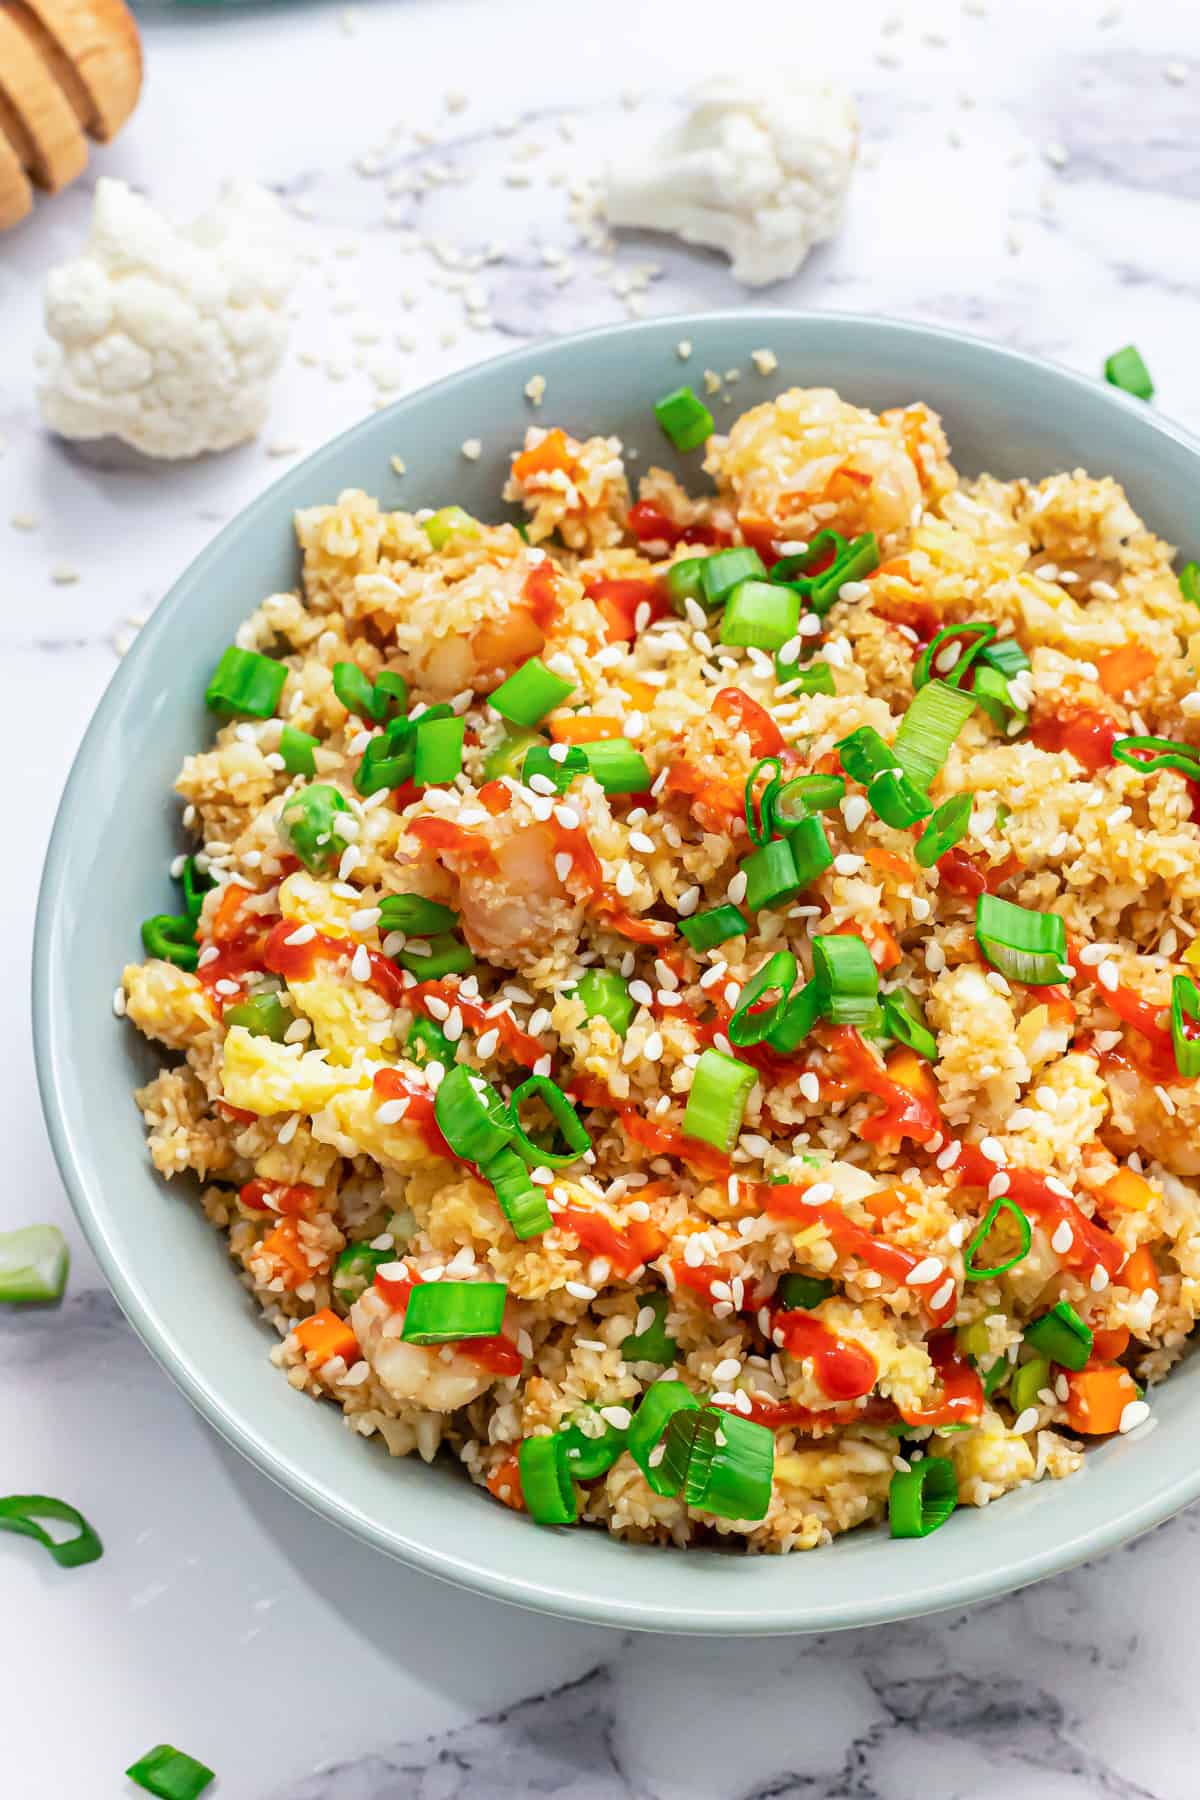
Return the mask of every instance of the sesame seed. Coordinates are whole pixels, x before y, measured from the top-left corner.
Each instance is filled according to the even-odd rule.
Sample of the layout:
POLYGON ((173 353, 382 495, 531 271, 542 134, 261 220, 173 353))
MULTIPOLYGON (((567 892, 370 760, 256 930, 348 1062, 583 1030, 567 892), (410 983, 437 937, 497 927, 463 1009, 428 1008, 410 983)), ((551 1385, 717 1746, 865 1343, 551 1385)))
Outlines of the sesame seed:
POLYGON ((405 1097, 384 1102, 377 1108, 376 1117, 380 1124, 389 1125, 396 1123, 404 1117, 409 1105, 409 1099, 405 1097))
POLYGON ((778 359, 775 353, 769 348, 751 350, 751 360, 757 372, 761 375, 766 376, 776 371, 778 367, 778 359))
POLYGON ((119 987, 113 992, 112 1007, 114 1014, 118 1017, 125 1017, 127 1008, 126 998, 123 988, 119 987))
POLYGON ((1038 1410, 1034 1407, 1028 1407, 1018 1415, 1013 1424, 1013 1430, 1016 1435, 1024 1435, 1036 1428, 1038 1421, 1038 1410))
POLYGON ((993 1136, 985 1136, 980 1142, 979 1147, 980 1153, 990 1161, 1000 1166, 1006 1165, 1007 1159, 1006 1153, 1002 1145, 993 1136))
POLYGON ((614 1429, 620 1431, 628 1430, 632 1417, 630 1410, 622 1405, 610 1405, 599 1409, 599 1416, 614 1429))
POLYGON ((1126 1404, 1121 1413, 1118 1430, 1122 1434, 1126 1434, 1145 1422, 1150 1416, 1150 1406, 1143 1400, 1136 1399, 1126 1404))
POLYGON ((948 1305, 956 1293, 956 1285, 953 1277, 949 1277, 931 1296, 930 1305, 934 1311, 939 1311, 948 1305))
POLYGON ((851 794, 844 797, 840 804, 840 809, 847 829, 852 832, 857 830, 864 822, 870 810, 868 801, 864 795, 851 794))
POLYGON ((1109 1286, 1109 1277, 1107 1271, 1102 1264, 1097 1264, 1092 1273, 1089 1284, 1092 1292, 1102 1292, 1109 1286))
POLYGON ((589 1301, 597 1297, 597 1290, 585 1283, 569 1280, 564 1283, 565 1290, 574 1297, 582 1300, 589 1301))
POLYGON ((461 452, 464 458, 470 461, 478 461, 482 454, 482 442, 477 438, 468 438, 461 444, 461 452))
POLYGON ((310 924, 303 924, 285 938, 284 943, 289 946, 300 946, 313 940, 317 936, 316 928, 310 924))
POLYGON ((835 1190, 832 1183, 826 1181, 812 1184, 802 1195, 802 1203, 807 1206, 814 1207, 823 1206, 833 1199, 835 1190))
POLYGON ((738 870, 727 885, 726 894, 727 900, 735 905, 741 903, 745 898, 748 882, 748 878, 744 870, 738 870))
POLYGON ((1069 1221, 1063 1220, 1057 1227, 1051 1237, 1051 1247, 1058 1255, 1065 1255, 1072 1247, 1074 1240, 1074 1233, 1069 1221))
POLYGON ((1108 991, 1114 991, 1119 985, 1119 972, 1115 963, 1106 959, 1097 968, 1097 982, 1108 991))
POLYGON ((906 1278, 907 1286, 919 1286, 929 1284, 941 1277, 945 1266, 940 1258, 929 1256, 917 1263, 906 1278))

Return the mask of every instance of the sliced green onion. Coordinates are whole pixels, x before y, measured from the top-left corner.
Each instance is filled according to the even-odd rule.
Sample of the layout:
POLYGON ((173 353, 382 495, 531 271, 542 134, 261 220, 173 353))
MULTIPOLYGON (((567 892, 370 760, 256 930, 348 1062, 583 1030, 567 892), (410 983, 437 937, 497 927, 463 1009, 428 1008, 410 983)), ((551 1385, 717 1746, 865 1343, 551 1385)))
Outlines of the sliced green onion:
POLYGON ((807 601, 809 608, 822 617, 839 598, 842 587, 849 583, 860 581, 879 567, 880 557, 875 533, 865 533, 853 540, 831 567, 812 578, 807 601))
POLYGON ((776 786, 771 801, 771 825, 777 831, 788 833, 796 829, 812 814, 831 809, 839 805, 846 792, 846 782, 841 776, 827 774, 802 774, 776 786))
POLYGON ((436 1060, 446 1070, 457 1061, 457 1044, 452 1043, 436 1022, 423 1016, 414 1019, 407 1035, 406 1049, 411 1059, 420 1065, 436 1060))
POLYGON ((792 999, 782 1015, 776 1022, 766 1040, 769 1047, 783 1055, 791 1054, 809 1033, 822 1011, 823 991, 819 982, 810 980, 792 999))
POLYGON ((665 1322, 670 1305, 669 1296, 661 1292, 639 1297, 639 1312, 648 1307, 654 1314, 654 1321, 642 1331, 628 1335, 620 1344, 620 1356, 627 1362, 652 1362, 667 1366, 674 1362, 678 1347, 676 1341, 667 1334, 665 1322))
POLYGON ((381 790, 399 788, 412 776, 415 764, 416 725, 407 718, 393 719, 383 734, 374 736, 367 745, 353 779, 356 790, 364 797, 381 790))
POLYGON ((838 934, 817 936, 812 939, 814 978, 822 994, 822 1012, 832 1023, 856 1026, 873 1023, 878 1015, 878 972, 865 942, 857 936, 838 934))
POLYGON ((889 1527, 892 1538, 923 1538, 944 1524, 956 1508, 958 1501, 957 1481, 953 1463, 945 1458, 927 1456, 907 1471, 897 1471, 892 1477, 888 1493, 889 1527))
POLYGON ((672 1483, 671 1473, 664 1469, 664 1455, 656 1454, 671 1419, 680 1412, 699 1412, 700 1404, 683 1382, 676 1379, 661 1379, 647 1389, 634 1413, 628 1432, 626 1447, 652 1490, 661 1496, 668 1496, 678 1492, 679 1482, 672 1483))
POLYGON ((978 896, 976 910, 976 939, 987 961, 1008 979, 1036 986, 1056 985, 1063 981, 1067 954, 1066 926, 1061 915, 1034 911, 985 892, 978 896))
POLYGON ((675 611, 681 615, 685 614, 685 601, 690 599, 703 604, 703 573, 706 557, 690 556, 677 561, 666 571, 665 584, 675 611))
POLYGON ((424 937, 435 933, 452 931, 458 926, 458 915, 451 908, 416 893, 387 894, 379 900, 380 919, 377 926, 381 934, 399 931, 408 935, 424 937))
POLYGON ((913 686, 916 691, 936 676, 952 686, 960 686, 970 667, 996 636, 997 626, 983 621, 970 621, 949 626, 939 631, 923 651, 914 668, 913 686), (947 653, 952 645, 960 646, 957 655, 952 661, 947 653))
POLYGON ((198 964, 199 950, 195 940, 195 925, 187 916, 156 915, 142 921, 141 932, 143 944, 148 955, 159 958, 189 972, 194 971, 198 964))
POLYGON ((529 1515, 536 1523, 544 1525, 568 1525, 577 1522, 578 1500, 567 1461, 565 1444, 561 1433, 549 1436, 530 1437, 523 1440, 518 1455, 522 1493, 529 1515))
POLYGON ((1190 780, 1200 780, 1200 750, 1185 742, 1164 737, 1146 736, 1124 736, 1115 740, 1112 747, 1112 758, 1144 773, 1170 768, 1183 774, 1190 780))
POLYGON ((1024 1333, 1024 1341, 1059 1365, 1073 1371, 1081 1370, 1091 1357, 1094 1342, 1093 1333, 1069 1302, 1061 1301, 1027 1326, 1024 1333))
POLYGON ((11 1495, 0 1498, 0 1529, 33 1538, 45 1548, 60 1567, 76 1567, 95 1561, 103 1554, 102 1542, 82 1513, 68 1503, 53 1497, 38 1495, 11 1495), (57 1541, 38 1523, 38 1519, 49 1519, 75 1526, 77 1535, 65 1541, 57 1541))
POLYGON ((1200 605, 1200 563, 1189 561, 1180 572, 1178 579, 1179 585, 1183 598, 1193 604, 1200 605))
POLYGON ((968 1325, 958 1326, 956 1333, 956 1343, 960 1351, 976 1363, 985 1355, 990 1353, 990 1335, 986 1320, 981 1318, 968 1325))
POLYGON ((288 674, 288 668, 278 660, 231 645, 223 653, 206 689, 205 702, 210 709, 224 716, 247 716, 267 718, 274 714, 288 674))
POLYGON ((194 856, 189 856, 184 861, 180 878, 183 894, 185 913, 194 926, 198 923, 202 911, 205 895, 215 887, 216 883, 210 875, 200 870, 194 856))
POLYGON ((125 1770, 125 1775, 139 1787, 162 1800, 196 1800, 215 1778, 215 1772, 197 1760, 167 1744, 159 1744, 125 1770))
POLYGON ((588 772, 608 795, 636 794, 644 792, 651 786, 652 776, 644 757, 624 737, 597 741, 579 747, 585 759, 588 772))
POLYGON ((583 749, 577 746, 569 746, 565 755, 554 756, 554 750, 565 748, 561 746, 547 746, 538 739, 525 753, 520 768, 520 780, 528 786, 536 776, 550 781, 557 793, 564 793, 577 776, 589 772, 589 763, 583 749))
POLYGON ((749 546, 734 546, 714 553, 704 559, 701 580, 703 599, 707 608, 711 611, 724 604, 729 595, 742 581, 766 575, 765 567, 758 552, 749 546))
POLYGON ((682 1495, 687 1505, 727 1519, 754 1520, 764 1517, 770 1504, 773 1480, 775 1441, 771 1429, 732 1410, 709 1405, 694 1414, 675 1413, 667 1428, 664 1465, 677 1474, 686 1455, 686 1464, 682 1479, 682 1495))
POLYGON ((884 1033, 931 1062, 937 1060, 937 1040, 927 1025, 918 1002, 907 989, 897 989, 881 997, 884 1033))
POLYGON ((515 1236, 523 1242, 552 1228, 553 1221, 543 1188, 531 1182, 525 1160, 514 1150, 506 1148, 495 1154, 483 1167, 484 1178, 492 1185, 499 1205, 515 1236))
POLYGON ((376 1249, 368 1242, 358 1242, 347 1245, 338 1256, 333 1267, 331 1282, 334 1295, 347 1311, 374 1282, 375 1274, 379 1267, 395 1259, 395 1249, 376 1249))
POLYGON ((790 691, 807 695, 818 694, 834 695, 837 691, 832 667, 826 661, 815 661, 804 665, 784 660, 778 652, 776 658, 776 679, 781 689, 785 687, 790 691))
POLYGON ((404 677, 395 671, 383 670, 377 675, 374 686, 375 703, 383 707, 382 717, 390 708, 401 712, 408 706, 408 684, 404 677))
POLYGON ((69 1267, 69 1254, 66 1241, 60 1229, 53 1225, 33 1225, 0 1234, 0 1303, 19 1304, 52 1302, 60 1299, 65 1289, 69 1267))
POLYGON ((540 734, 530 730, 519 730, 502 736, 489 752, 483 764, 484 779, 488 781, 506 777, 517 779, 522 778, 523 764, 528 753, 535 749, 545 751, 548 747, 540 734))
POLYGON ((847 776, 865 786, 881 774, 897 765, 897 756, 872 726, 861 726, 834 745, 847 776))
POLYGON ((348 711, 360 717, 377 723, 382 721, 387 711, 387 699, 385 695, 376 696, 373 684, 357 664, 347 661, 338 661, 332 667, 332 683, 335 696, 348 711))
POLYGON ((568 697, 574 690, 575 684, 552 672, 535 655, 526 662, 491 694, 489 703, 503 717, 517 726, 532 727, 568 697))
POLYGON ((779 559, 772 567, 771 578, 780 582, 798 582, 801 587, 805 587, 813 580, 809 572, 831 552, 831 559, 827 566, 832 569, 846 556, 849 546, 846 539, 836 531, 828 528, 820 531, 810 540, 805 549, 779 559))
POLYGON ((575 1161, 591 1147, 591 1140, 571 1101, 551 1078, 534 1074, 525 1080, 513 1091, 509 1106, 511 1133, 517 1147, 531 1159, 535 1167, 542 1163, 551 1168, 564 1167, 575 1161), (538 1099, 549 1113, 566 1147, 565 1151, 551 1151, 532 1141, 521 1124, 520 1111, 522 1104, 529 1099, 538 1099))
POLYGON ((768 842, 772 834, 772 809, 774 793, 778 787, 783 765, 779 757, 771 756, 760 759, 747 778, 744 788, 744 809, 748 835, 755 846, 761 847, 768 842), (763 790, 761 798, 756 799, 755 791, 760 774, 765 768, 773 771, 763 790))
POLYGON ((414 1285, 409 1294, 401 1336, 403 1341, 423 1345, 433 1345, 480 1337, 491 1337, 500 1334, 508 1287, 502 1282, 442 1281, 414 1285))
POLYGON ((1149 372, 1141 355, 1133 345, 1128 345, 1113 353, 1106 360, 1104 366, 1105 380, 1129 395, 1149 401, 1155 392, 1149 372))
POLYGON ((688 453, 704 444, 713 431, 715 422, 712 414, 689 386, 682 386, 655 402, 654 413, 660 426, 675 448, 688 453))
POLYGON ((497 1090, 475 1070, 462 1064, 455 1064, 445 1075, 437 1091, 434 1110, 437 1124, 451 1149, 462 1159, 484 1165, 501 1150, 511 1145, 513 1129, 508 1110, 497 1090))
POLYGON ((345 846, 343 840, 333 832, 336 816, 351 812, 348 801, 336 787, 325 783, 312 783, 300 789, 284 802, 279 821, 279 832, 286 843, 312 873, 324 873, 338 862, 345 846))
POLYGON ((824 823, 819 817, 811 816, 787 828, 786 841, 791 850, 798 884, 802 888, 809 886, 823 871, 832 865, 834 856, 824 823))
POLYGON ((1171 992, 1171 1033, 1176 1065, 1179 1075, 1186 1080, 1200 1075, 1200 996, 1192 979, 1182 975, 1173 977, 1171 992))
POLYGON ((298 774, 310 777, 316 773, 314 752, 320 739, 289 724, 284 724, 280 738, 279 751, 286 772, 294 775, 298 774))
POLYGON ((727 1030, 729 1040, 736 1048, 751 1045, 763 1041, 785 1013, 797 976, 797 963, 794 954, 786 950, 771 955, 754 976, 743 987, 737 1004, 730 1018, 727 1030), (759 1005, 764 995, 774 992, 778 997, 768 1006, 759 1005))
POLYGON ((754 851, 740 862, 739 868, 746 875, 747 885, 745 903, 753 911, 780 904, 799 891, 801 885, 790 839, 776 839, 754 851))
POLYGON ((595 1479, 606 1472, 617 1460, 625 1448, 626 1432, 600 1419, 597 1408, 589 1406, 586 1411, 602 1428, 594 1435, 585 1432, 577 1421, 562 1427, 558 1433, 567 1470, 572 1479, 585 1481, 595 1479))
POLYGON ((868 802, 874 812, 884 823, 897 829, 907 829, 930 815, 935 810, 924 792, 908 776, 897 772, 894 768, 883 771, 872 780, 867 790, 868 802))
POLYGON ((831 1280, 798 1273, 789 1273, 781 1277, 776 1289, 775 1298, 779 1305, 786 1310, 812 1310, 836 1292, 836 1284, 831 1280))
POLYGON ((1030 1360, 1018 1365, 1012 1375, 1009 1388, 1009 1403, 1018 1417, 1026 1410, 1039 1404, 1039 1396, 1043 1390, 1052 1389, 1050 1366, 1048 1359, 1042 1356, 1036 1356, 1030 1360))
POLYGON ((937 680, 932 680, 919 690, 904 715, 892 748, 892 759, 920 788, 926 788, 944 765, 951 747, 974 708, 974 697, 937 680))
POLYGON ((277 1043, 284 1042, 287 1030, 295 1021, 296 1015, 284 1002, 278 990, 264 989, 223 1010, 223 1023, 228 1027, 242 1027, 252 1035, 265 1037, 277 1043))
POLYGON ((1015 637, 1010 636, 989 641, 982 652, 980 660, 987 666, 1010 678, 1027 671, 1032 667, 1029 657, 1020 643, 1015 637))
POLYGON ((972 793, 961 793, 953 796, 935 809, 917 842, 914 854, 919 865, 926 868, 933 866, 938 860, 966 836, 970 828, 974 799, 972 793))
POLYGON ((1008 1381, 1012 1367, 1005 1355, 999 1355, 983 1376, 984 1399, 990 1401, 997 1390, 1008 1381))
POLYGON ((730 903, 724 903, 714 908, 679 920, 679 928, 693 949, 699 952, 708 950, 733 937, 746 934, 750 927, 739 907, 730 903))
POLYGON ((683 1135, 712 1144, 723 1152, 728 1152, 736 1141, 741 1125, 747 1098, 756 1078, 754 1069, 713 1048, 708 1048, 701 1055, 695 1068, 682 1125, 683 1135))
POLYGON ((968 1281, 986 1280, 1000 1276, 1019 1263, 1028 1255, 1032 1240, 1032 1226, 1026 1214, 1009 1196, 1001 1195, 993 1199, 983 1219, 968 1243, 964 1253, 964 1274, 968 1281), (1016 1221, 1021 1239, 1020 1248, 1004 1261, 991 1266, 977 1267, 974 1260, 985 1244, 1001 1212, 1005 1211, 1016 1221))
POLYGON ((452 782, 461 771, 466 722, 461 716, 427 721, 423 718, 417 721, 413 778, 420 786, 439 785, 452 782))
POLYGON ((410 942, 391 959, 409 972, 427 981, 437 980, 449 974, 464 974, 475 968, 475 957, 467 945, 460 939, 448 933, 435 933, 423 939, 428 946, 428 953, 419 952, 410 942))
POLYGON ((629 994, 627 981, 615 972, 603 969, 589 969, 580 977, 576 991, 588 1018, 599 1016, 607 1020, 619 1037, 624 1037, 636 1012, 636 1006, 629 994))
POLYGON ((440 509, 422 523, 434 552, 442 550, 453 535, 479 536, 479 522, 457 505, 451 505, 440 509))
POLYGON ((1028 713, 1013 700, 1007 675, 983 660, 977 671, 972 692, 975 702, 1008 738, 1016 737, 1028 724, 1028 713))
POLYGON ((723 645, 754 647, 771 651, 778 650, 795 636, 800 616, 800 596, 788 587, 762 580, 751 579, 740 583, 729 596, 721 623, 719 639, 723 645))

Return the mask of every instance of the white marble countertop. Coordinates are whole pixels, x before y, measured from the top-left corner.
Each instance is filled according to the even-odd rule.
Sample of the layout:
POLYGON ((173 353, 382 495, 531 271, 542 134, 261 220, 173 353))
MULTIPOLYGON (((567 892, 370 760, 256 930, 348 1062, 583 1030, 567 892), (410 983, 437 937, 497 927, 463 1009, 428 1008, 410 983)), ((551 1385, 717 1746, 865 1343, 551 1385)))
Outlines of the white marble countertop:
POLYGON ((76 1254, 69 1296, 59 1313, 0 1316, 2 1486, 68 1496, 98 1523, 108 1554, 88 1570, 61 1572, 19 1539, 0 1539, 0 1609, 7 1622, 3 1791, 18 1800, 106 1800, 129 1792, 120 1770, 154 1741, 171 1740, 216 1766, 221 1800, 463 1800, 803 1796, 808 1800, 998 1800, 1019 1786, 1035 1800, 1193 1800, 1200 1743, 1194 1697, 1200 1663, 1186 1590, 1200 1571, 1200 1517, 1193 1512, 1100 1564, 976 1612, 829 1639, 717 1644, 630 1638, 502 1609, 389 1564, 307 1514, 216 1440, 152 1363, 116 1310, 71 1221, 37 1109, 27 1015, 29 938, 41 854, 70 757, 122 643, 216 528, 298 455, 388 396, 518 340, 622 317, 633 309, 692 311, 742 300, 720 259, 646 241, 623 244, 611 269, 576 244, 572 189, 604 155, 716 66, 766 56, 840 73, 861 92, 867 152, 844 233, 793 281, 751 297, 751 305, 873 309, 964 326, 1095 372, 1106 353, 1133 337, 1150 361, 1165 410, 1200 427, 1194 315, 1200 279, 1200 13, 1173 0, 967 0, 862 1, 837 13, 810 0, 762 0, 739 16, 712 0, 619 0, 577 11, 553 0, 378 0, 378 4, 145 13, 148 82, 140 112, 81 182, 0 243, 0 672, 10 855, 1 892, 0 965, 8 1007, 2 1119, 14 1179, 0 1197, 0 1226, 59 1219, 76 1254), (225 173, 255 176, 297 206, 311 246, 288 365, 262 442, 219 459, 152 469, 65 448, 39 430, 31 391, 42 276, 80 240, 93 173, 125 176, 170 211, 200 208, 225 173), (496 259, 467 272, 455 264, 491 245, 496 259))

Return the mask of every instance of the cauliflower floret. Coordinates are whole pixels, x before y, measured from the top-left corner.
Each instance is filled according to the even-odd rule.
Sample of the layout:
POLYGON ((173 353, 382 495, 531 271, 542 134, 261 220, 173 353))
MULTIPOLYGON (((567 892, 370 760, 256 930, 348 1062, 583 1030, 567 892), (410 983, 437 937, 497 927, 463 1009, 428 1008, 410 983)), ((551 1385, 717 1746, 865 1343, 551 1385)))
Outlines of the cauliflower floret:
POLYGON ((674 232, 686 242, 715 246, 731 258, 734 276, 748 286, 762 286, 795 274, 813 247, 833 236, 838 227, 857 152, 858 120, 853 98, 836 84, 803 82, 790 75, 764 75, 752 84, 722 78, 700 90, 686 119, 607 175, 607 214, 612 223, 674 232))
POLYGON ((72 440, 115 436, 152 457, 181 458, 228 448, 255 436, 266 417, 269 387, 283 357, 289 329, 286 305, 295 274, 286 218, 272 194, 251 184, 226 184, 212 212, 183 228, 167 220, 123 182, 104 177, 98 182, 85 254, 53 268, 47 280, 44 321, 55 346, 37 394, 43 417, 51 429, 72 440))

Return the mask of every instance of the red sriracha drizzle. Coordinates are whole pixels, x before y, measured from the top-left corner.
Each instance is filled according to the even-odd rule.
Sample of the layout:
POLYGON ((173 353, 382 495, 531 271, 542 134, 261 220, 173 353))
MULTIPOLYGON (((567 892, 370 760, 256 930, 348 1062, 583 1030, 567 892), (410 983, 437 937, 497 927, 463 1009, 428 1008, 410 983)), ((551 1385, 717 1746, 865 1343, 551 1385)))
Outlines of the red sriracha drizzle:
POLYGON ((858 1129, 859 1137, 869 1142, 909 1138, 926 1145, 946 1130, 934 1100, 902 1086, 891 1078, 856 1029, 849 1026, 834 1026, 829 1034, 835 1056, 848 1073, 853 1089, 870 1094, 884 1101, 884 1111, 864 1119, 858 1129))
POLYGON ((543 633, 548 632, 559 616, 560 608, 557 596, 557 577, 554 565, 547 556, 531 568, 524 582, 522 594, 534 622, 543 633))
POLYGON ((1020 870, 1022 865, 1017 857, 1010 855, 994 868, 989 868, 955 846, 936 861, 939 874, 945 886, 959 893, 974 899, 984 892, 994 893, 1009 879, 1020 870))
POLYGON ((633 1221, 619 1229, 601 1213, 566 1205, 553 1214, 554 1226, 571 1231, 588 1254, 606 1258, 617 1278, 625 1279, 660 1253, 666 1242, 664 1234, 648 1221, 633 1221))
MULTIPOLYGON (((1006 1168, 1003 1172, 1008 1178, 1007 1194, 1021 1210, 1033 1217, 1050 1237, 1064 1223, 1070 1228, 1072 1239, 1070 1247, 1059 1255, 1063 1263, 1087 1278, 1100 1265, 1111 1279, 1115 1278, 1125 1259, 1125 1251, 1110 1234, 1087 1218, 1069 1197, 1056 1193, 1043 1177, 1028 1169, 1006 1168)), ((977 1145, 963 1144, 957 1161, 949 1171, 959 1177, 960 1185, 986 1187, 999 1171, 996 1164, 984 1157, 977 1145)))
POLYGON ((567 828, 556 819, 551 823, 557 850, 571 856, 572 873, 588 891, 595 912, 614 931, 632 941, 648 944, 664 943, 675 935, 675 926, 667 921, 641 918, 629 912, 614 888, 605 882, 601 862, 582 827, 567 828))
POLYGON ((637 635, 636 619, 639 608, 644 605, 648 608, 647 624, 663 617, 670 609, 670 601, 657 582, 633 578, 598 578, 588 582, 584 588, 585 595, 596 603, 605 618, 609 642, 625 642, 633 640, 637 635))
MULTIPOLYGON (((700 1175, 706 1177, 727 1177, 732 1167, 729 1158, 715 1148, 699 1140, 686 1137, 678 1128, 645 1117, 636 1107, 622 1105, 617 1108, 623 1130, 628 1138, 644 1147, 654 1156, 670 1156, 687 1162, 700 1175)), ((596 1104, 612 1104, 610 1099, 596 1104)))
MULTIPOLYGON (((447 1347, 498 1376, 519 1375, 523 1366, 523 1359, 515 1344, 504 1334, 453 1340, 445 1346, 425 1346, 435 1354, 438 1348, 447 1347)), ((376 1289, 394 1310, 405 1310, 413 1287, 421 1284, 421 1276, 407 1267, 404 1277, 390 1277, 376 1271, 374 1284, 376 1289)))
POLYGON ((734 732, 744 730, 750 739, 751 751, 756 757, 777 754, 784 749, 784 741, 777 725, 769 713, 755 700, 738 688, 730 687, 719 691, 712 703, 712 715, 727 723, 734 732))
POLYGON ((640 543, 660 541, 672 547, 679 542, 709 546, 720 546, 729 544, 729 535, 713 525, 701 523, 685 526, 678 525, 649 501, 640 501, 630 509, 627 520, 627 529, 640 543))
POLYGON ((416 1083, 394 1067, 377 1071, 373 1079, 373 1091, 383 1101, 406 1099, 409 1103, 403 1122, 414 1127, 420 1134, 431 1154, 451 1160, 457 1160, 436 1122, 434 1093, 429 1088, 416 1083))
POLYGON ((929 1353, 940 1383, 939 1395, 928 1404, 914 1408, 898 1407, 899 1416, 910 1425, 937 1428, 976 1421, 981 1417, 984 1403, 983 1384, 976 1370, 958 1351, 953 1333, 939 1333, 929 1341, 929 1353))
POLYGON ((239 1189, 239 1198, 242 1204, 252 1211, 276 1213, 283 1216, 306 1217, 313 1209, 318 1198, 318 1190, 306 1184, 284 1185, 254 1178, 239 1189))
MULTIPOLYGON (((299 944, 288 943, 288 939, 301 928, 297 921, 284 919, 274 926, 268 937, 263 951, 262 966, 289 981, 311 979, 318 961, 352 957, 357 948, 352 942, 317 932, 313 937, 299 944)), ((366 953, 370 964, 368 983, 395 1009, 406 1002, 407 992, 401 971, 379 952, 368 949, 366 953)))
POLYGON ((1051 717, 1034 720, 1029 732, 1029 740, 1045 751, 1069 751, 1089 773, 1095 773, 1111 764, 1113 743, 1122 735, 1122 730, 1103 714, 1084 709, 1065 717, 1051 717))
POLYGON ((871 1392, 879 1371, 874 1358, 859 1346, 841 1339, 829 1327, 806 1311, 778 1308, 772 1311, 772 1336, 796 1359, 811 1358, 816 1382, 826 1396, 836 1401, 857 1399, 871 1392))
POLYGON ((483 1034, 492 1029, 496 1030, 501 1043, 512 1059, 530 1069, 548 1052, 539 1039, 522 1030, 510 1012, 499 1012, 493 1015, 482 1001, 462 996, 460 984, 456 978, 444 978, 420 983, 406 991, 406 1001, 419 1009, 429 1018, 435 1017, 428 1004, 432 997, 451 1007, 457 1006, 466 1025, 476 1033, 483 1034))
POLYGON ((761 1209, 770 1216, 824 1224, 840 1256, 855 1257, 868 1267, 899 1285, 907 1285, 922 1299, 932 1320, 938 1324, 947 1322, 956 1310, 957 1297, 953 1281, 949 1296, 939 1307, 932 1306, 933 1295, 949 1278, 944 1267, 930 1280, 915 1285, 908 1280, 912 1271, 925 1259, 924 1255, 875 1236, 864 1227, 851 1221, 835 1201, 827 1201, 815 1206, 805 1203, 806 1186, 795 1184, 747 1184, 761 1209))

